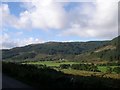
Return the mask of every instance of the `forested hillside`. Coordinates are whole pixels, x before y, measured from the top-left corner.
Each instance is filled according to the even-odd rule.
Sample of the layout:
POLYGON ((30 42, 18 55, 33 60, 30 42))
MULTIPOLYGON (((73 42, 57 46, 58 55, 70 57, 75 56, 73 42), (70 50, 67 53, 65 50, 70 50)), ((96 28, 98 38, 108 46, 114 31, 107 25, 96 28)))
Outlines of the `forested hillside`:
POLYGON ((106 60, 115 61, 116 60, 120 60, 120 43, 119 45, 120 41, 120 36, 118 37, 117 37, 110 41, 110 44, 106 46, 100 48, 93 52, 92 54, 95 55, 100 58, 106 60))
POLYGON ((73 60, 77 60, 75 61, 90 59, 91 61, 94 57, 94 59, 111 60, 119 60, 120 58, 120 54, 118 48, 119 50, 119 44, 118 44, 120 40, 118 40, 120 37, 120 36, 119 36, 110 41, 98 41, 80 42, 50 42, 39 44, 33 44, 26 46, 22 47, 18 47, 11 49, 6 49, 2 50, 2 56, 3 60, 7 59, 18 60, 24 60, 28 59, 37 60, 57 60, 62 59, 73 60))

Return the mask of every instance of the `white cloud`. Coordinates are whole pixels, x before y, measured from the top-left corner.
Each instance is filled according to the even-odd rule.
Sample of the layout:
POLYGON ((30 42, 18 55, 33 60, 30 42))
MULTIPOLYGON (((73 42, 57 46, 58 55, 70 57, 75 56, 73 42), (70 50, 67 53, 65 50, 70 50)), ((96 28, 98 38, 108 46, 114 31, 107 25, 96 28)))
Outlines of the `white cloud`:
POLYGON ((64 31, 60 34, 58 35, 61 36, 79 36, 84 38, 93 37, 97 36, 99 34, 97 32, 91 29, 86 28, 82 28, 79 24, 73 24, 70 28, 64 31))
POLYGON ((83 38, 89 37, 90 38, 98 38, 109 39, 113 38, 118 35, 118 8, 117 4, 119 3, 116 2, 96 2, 90 5, 83 4, 83 10, 79 9, 80 7, 81 9, 81 6, 76 8, 74 11, 71 11, 69 12, 71 16, 70 18, 72 18, 70 27, 63 31, 60 35, 61 36, 72 36, 70 35, 75 36, 79 36, 83 38), (73 25, 77 25, 77 27, 75 26, 73 25))
MULTIPOLYGON (((63 37, 68 36, 78 36, 84 38, 97 38, 110 39, 116 36, 118 31, 118 24, 117 26, 118 20, 118 12, 117 8, 118 8, 117 4, 119 3, 115 2, 98 2, 101 0, 97 0, 97 2, 91 3, 81 3, 79 7, 78 4, 75 8, 70 10, 69 12, 64 9, 64 6, 66 3, 53 2, 53 0, 46 0, 42 1, 42 3, 38 0, 38 2, 24 3, 23 2, 23 7, 26 8, 26 11, 20 13, 19 17, 16 16, 11 14, 9 8, 7 4, 2 4, 0 7, 0 11, 2 11, 2 17, 3 27, 13 27, 19 29, 34 29, 36 28, 45 30, 59 29, 60 29, 59 34, 60 32, 59 36, 63 37)), ((34 43, 44 42, 43 40, 31 37, 31 38, 26 39, 26 38, 22 40, 18 39, 11 40, 10 35, 8 38, 7 35, 3 35, 3 46, 7 48, 14 46, 22 46, 34 43)), ((23 33, 18 33, 18 35, 21 35, 23 33)), ((52 31, 53 33, 55 32, 53 31, 52 31)))
POLYGON ((5 33, 1 36, 0 37, 0 42, 1 40, 0 44, 0 46, 1 44, 0 49, 9 49, 10 48, 23 46, 31 44, 43 43, 45 41, 38 38, 28 37, 30 38, 18 39, 19 38, 12 40, 14 39, 11 39, 10 35, 9 35, 6 33, 5 33))
POLYGON ((118 21, 117 22, 118 18, 118 9, 116 8, 118 8, 117 4, 119 3, 107 2, 97 2, 96 5, 96 13, 92 16, 94 16, 92 20, 92 23, 96 25, 96 26, 103 27, 103 26, 109 28, 107 27, 114 26, 116 25, 118 21))
POLYGON ((15 40, 18 44, 19 43, 18 47, 19 46, 23 46, 27 45, 32 44, 44 43, 44 41, 40 39, 31 37, 27 38, 26 38, 22 40, 19 39, 15 40))
POLYGON ((16 17, 16 16, 10 14, 10 11, 7 4, 3 4, 2 7, 3 15, 3 24, 7 25, 12 26, 19 29, 25 28, 29 29, 32 28, 49 29, 64 29, 64 31, 67 27, 67 31, 71 26, 71 24, 80 24, 81 28, 85 30, 84 28, 89 27, 87 28, 93 31, 99 31, 98 29, 102 30, 101 32, 105 30, 106 29, 110 30, 111 28, 114 29, 116 29, 112 27, 117 27, 117 11, 118 13, 117 7, 117 3, 109 2, 99 2, 99 0, 96 1, 98 2, 91 4, 79 4, 82 5, 82 10, 80 5, 80 7, 77 7, 69 12, 69 13, 66 12, 64 8, 63 9, 64 4, 53 2, 53 0, 47 0, 49 1, 44 0, 41 4, 38 0, 38 2, 24 3, 24 5, 26 9, 26 11, 20 13, 20 17, 16 17))
POLYGON ((56 29, 60 29, 64 27, 65 27, 67 18, 66 13, 64 10, 64 7, 63 9, 62 4, 53 2, 53 0, 49 0, 47 1, 43 1, 41 4, 40 1, 36 2, 32 2, 27 4, 24 3, 25 6, 26 4, 26 11, 20 13, 20 17, 16 17, 16 16, 10 14, 10 11, 7 4, 3 4, 2 6, 3 16, 2 14, 3 18, 3 23, 4 21, 5 25, 9 25, 19 29, 26 28, 24 29, 29 28, 33 28, 48 29, 54 28, 56 29), (64 23, 63 21, 64 19, 64 23))
POLYGON ((41 3, 39 2, 33 2, 31 6, 36 8, 32 11, 31 12, 30 17, 32 22, 32 26, 35 28, 49 29, 51 28, 60 29, 64 27, 65 27, 66 23, 65 20, 67 20, 66 13, 64 10, 64 9, 60 3, 56 3, 52 1, 54 0, 50 0, 46 1, 46 0, 41 3), (64 19, 64 23, 63 21, 64 19))
POLYGON ((4 34, 0 36, 0 42, 1 40, 0 45, 0 49, 7 48, 11 48, 17 46, 17 43, 13 42, 10 40, 10 36, 6 33, 4 33, 4 34))
POLYGON ((2 11, 2 23, 3 27, 7 27, 11 26, 9 27, 20 28, 21 27, 22 29, 23 25, 22 27, 23 24, 21 22, 21 24, 18 22, 19 20, 17 17, 11 14, 9 9, 8 4, 3 4, 1 5, 0 6, 0 11, 2 11))

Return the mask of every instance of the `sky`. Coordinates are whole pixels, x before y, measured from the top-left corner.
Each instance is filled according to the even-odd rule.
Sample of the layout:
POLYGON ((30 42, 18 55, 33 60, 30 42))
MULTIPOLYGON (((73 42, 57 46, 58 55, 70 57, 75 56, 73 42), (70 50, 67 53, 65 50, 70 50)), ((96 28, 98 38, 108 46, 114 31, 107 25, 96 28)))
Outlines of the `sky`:
POLYGON ((5 48, 3 49, 17 47, 33 44, 42 43, 51 41, 62 42, 74 42, 79 41, 77 42, 85 41, 89 41, 110 40, 117 36, 118 36, 118 3, 116 2, 100 2, 100 0, 96 0, 96 2, 57 2, 53 0, 45 0, 41 2, 39 1, 41 0, 37 0, 34 2, 2 2, 2 4, 0 4, 0 12, 3 12, 0 21, 3 23, 0 25, 2 33, 0 36, 1 43, 2 45, 0 48, 5 48))

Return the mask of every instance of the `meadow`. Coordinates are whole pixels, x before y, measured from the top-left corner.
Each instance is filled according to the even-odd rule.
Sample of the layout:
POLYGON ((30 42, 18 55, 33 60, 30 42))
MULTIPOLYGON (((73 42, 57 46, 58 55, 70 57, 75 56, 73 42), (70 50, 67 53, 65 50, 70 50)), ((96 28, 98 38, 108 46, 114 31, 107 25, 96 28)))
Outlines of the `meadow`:
MULTIPOLYGON (((98 66, 98 70, 100 70, 102 72, 107 72, 107 68, 108 66, 98 66)), ((112 69, 116 67, 120 67, 120 66, 109 66, 109 67, 113 68, 112 69)))
POLYGON ((21 63, 24 64, 28 64, 41 65, 41 64, 44 65, 52 67, 53 65, 53 67, 56 66, 54 67, 58 66, 57 67, 61 65, 62 64, 71 64, 69 65, 74 64, 80 64, 78 62, 74 62, 66 61, 39 61, 35 62, 31 62, 21 63))
MULTIPOLYGON (((82 64, 80 62, 76 62, 64 61, 37 61, 35 62, 31 62, 21 63, 23 64, 38 65, 39 66, 40 65, 44 65, 48 67, 50 67, 58 71, 61 71, 65 73, 66 74, 78 75, 83 76, 91 76, 106 77, 111 78, 120 79, 120 78, 119 74, 117 74, 114 72, 113 71, 109 72, 108 71, 108 67, 114 69, 116 67, 120 67, 120 66, 115 65, 117 66, 102 66, 96 65, 99 71, 100 72, 91 71, 81 70, 77 70, 70 68, 71 67, 64 69, 66 68, 60 68, 60 65, 69 65, 78 64, 82 64)), ((84 63, 87 64, 92 64, 90 63, 84 63)))

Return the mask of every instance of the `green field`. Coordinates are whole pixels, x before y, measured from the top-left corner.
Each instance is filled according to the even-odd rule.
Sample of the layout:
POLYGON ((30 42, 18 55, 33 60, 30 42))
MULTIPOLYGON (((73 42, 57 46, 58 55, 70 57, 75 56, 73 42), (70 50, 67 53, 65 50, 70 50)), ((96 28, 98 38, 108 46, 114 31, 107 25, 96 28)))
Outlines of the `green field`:
MULTIPOLYGON (((58 61, 40 61, 36 62, 28 62, 25 64, 32 64, 39 65, 40 64, 48 66, 60 66, 60 64, 71 64, 69 65, 74 64, 80 64, 77 62, 72 62, 66 61, 62 62, 58 61)), ((24 64, 24 63, 23 62, 23 64, 24 64)))
MULTIPOLYGON (((81 64, 79 62, 75 62, 65 61, 39 61, 35 62, 31 62, 21 63, 24 64, 28 64, 41 65, 39 64, 45 65, 51 67, 55 67, 53 66, 58 67, 59 67, 61 63, 62 64, 71 64, 69 65, 76 64, 81 64)), ((106 72, 107 71, 107 67, 109 66, 96 66, 98 67, 98 71, 99 70, 102 72, 106 72)), ((112 68, 117 67, 119 66, 110 66, 112 68)))
POLYGON ((98 72, 84 71, 80 70, 66 69, 62 69, 61 71, 67 74, 77 75, 84 76, 95 76, 100 77, 104 74, 106 75, 102 77, 109 77, 107 78, 111 77, 110 78, 120 79, 120 74, 110 73, 106 73, 106 74, 102 72, 98 72))
POLYGON ((98 70, 103 71, 101 72, 106 72, 107 71, 107 67, 105 66, 98 66, 98 70))
MULTIPOLYGON (((39 61, 35 62, 27 62, 22 64, 29 64, 40 65, 42 65, 40 64, 45 65, 49 67, 52 67, 58 71, 61 71, 67 74, 70 74, 84 76, 89 76, 93 75, 98 76, 102 76, 105 72, 106 74, 106 76, 109 77, 119 79, 119 77, 120 79, 119 74, 115 74, 114 72, 110 73, 106 73, 107 71, 108 66, 102 66, 97 66, 99 71, 102 71, 100 72, 87 71, 83 70, 77 70, 69 68, 70 69, 61 69, 58 67, 62 64, 71 64, 69 65, 76 64, 80 64, 80 62, 76 62, 64 61, 39 61), (57 67, 59 68, 56 68, 57 67)), ((118 66, 109 66, 110 67, 113 69, 115 67, 120 67, 118 66)))
MULTIPOLYGON (((98 66, 98 70, 100 70, 102 72, 106 72, 107 70, 107 68, 108 66, 98 66)), ((120 66, 109 66, 110 67, 113 69, 113 68, 118 67, 120 66)))

